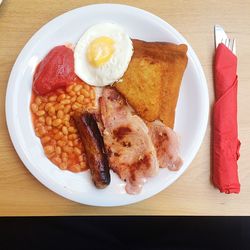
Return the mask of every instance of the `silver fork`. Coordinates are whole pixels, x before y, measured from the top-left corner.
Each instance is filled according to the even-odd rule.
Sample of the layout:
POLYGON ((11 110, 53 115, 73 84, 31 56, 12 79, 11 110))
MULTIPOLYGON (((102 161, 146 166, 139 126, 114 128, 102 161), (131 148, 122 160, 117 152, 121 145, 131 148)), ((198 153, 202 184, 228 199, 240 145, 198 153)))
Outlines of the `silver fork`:
POLYGON ((222 43, 230 50, 236 55, 236 40, 232 38, 228 38, 228 37, 224 30, 221 26, 217 24, 217 25, 214 26, 215 40, 215 44, 216 48, 219 44, 220 43, 222 43))
POLYGON ((221 42, 230 50, 236 55, 236 40, 232 38, 225 38, 227 39, 222 39, 222 40, 221 42))

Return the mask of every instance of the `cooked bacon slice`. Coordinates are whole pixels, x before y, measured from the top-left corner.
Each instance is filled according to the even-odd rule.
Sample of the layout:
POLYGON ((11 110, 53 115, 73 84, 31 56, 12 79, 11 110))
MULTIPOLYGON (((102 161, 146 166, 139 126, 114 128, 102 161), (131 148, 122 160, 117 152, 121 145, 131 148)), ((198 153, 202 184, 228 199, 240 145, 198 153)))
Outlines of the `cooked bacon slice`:
POLYGON ((149 129, 149 132, 157 153, 157 157, 159 162, 159 166, 162 168, 167 166, 169 170, 176 171, 181 167, 183 163, 182 160, 179 155, 179 144, 177 134, 170 128, 166 126, 161 122, 159 121, 155 121, 147 124, 149 129))
POLYGON ((100 106, 101 116, 104 127, 103 136, 105 145, 109 158, 109 163, 114 172, 116 172, 122 180, 126 181, 126 186, 125 188, 128 193, 133 194, 139 193, 146 179, 153 176, 158 172, 159 166, 157 159, 156 152, 148 132, 148 128, 141 118, 136 115, 133 115, 124 98, 113 88, 108 87, 103 90, 102 96, 100 99, 100 106))

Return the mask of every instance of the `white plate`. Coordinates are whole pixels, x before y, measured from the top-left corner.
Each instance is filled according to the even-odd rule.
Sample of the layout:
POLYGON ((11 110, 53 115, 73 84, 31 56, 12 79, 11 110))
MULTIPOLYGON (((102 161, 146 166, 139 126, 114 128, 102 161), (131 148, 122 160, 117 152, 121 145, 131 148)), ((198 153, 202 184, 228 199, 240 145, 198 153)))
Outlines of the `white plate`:
POLYGON ((123 5, 109 4, 100 4, 87 6, 70 11, 52 20, 35 33, 25 46, 18 57, 13 68, 9 79, 6 98, 6 112, 8 129, 15 148, 19 156, 25 165, 36 178, 47 187, 62 196, 74 201, 85 204, 99 206, 118 206, 138 202, 154 195, 167 187, 183 174, 195 156, 200 146, 204 136, 208 119, 208 92, 205 77, 198 58, 191 47, 183 37, 171 26, 160 18, 140 9, 123 5), (89 171, 77 174, 60 170, 45 157, 40 141, 35 135, 32 125, 31 116, 29 108, 33 73, 38 62, 55 46, 69 42, 76 43, 84 31, 93 24, 107 21, 115 22, 123 26, 130 36, 148 41, 165 41, 177 43, 184 43, 188 45, 188 65, 184 75, 177 107, 175 128, 181 139, 181 155, 184 161, 183 167, 177 172, 172 172, 162 168, 157 176, 148 180, 140 194, 136 195, 129 195, 125 193, 124 184, 112 171, 112 182, 105 190, 99 190, 94 187, 91 181, 89 171))

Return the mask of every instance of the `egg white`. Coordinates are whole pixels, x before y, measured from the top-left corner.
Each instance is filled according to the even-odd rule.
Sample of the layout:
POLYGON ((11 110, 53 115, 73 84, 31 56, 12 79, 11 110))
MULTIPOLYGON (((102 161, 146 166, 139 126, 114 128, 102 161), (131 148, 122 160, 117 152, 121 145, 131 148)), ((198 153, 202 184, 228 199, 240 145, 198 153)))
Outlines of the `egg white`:
POLYGON ((116 24, 110 23, 100 23, 89 28, 82 36, 78 42, 75 48, 74 54, 75 68, 75 72, 77 76, 90 85, 102 87, 113 83, 120 79, 126 71, 130 61, 133 54, 133 47, 132 42, 128 35, 124 32, 123 28, 116 24), (103 36, 107 36, 114 40, 115 44, 114 43, 115 50, 112 56, 109 61, 99 67, 95 67, 90 64, 87 58, 87 50, 90 43, 95 39, 103 36))

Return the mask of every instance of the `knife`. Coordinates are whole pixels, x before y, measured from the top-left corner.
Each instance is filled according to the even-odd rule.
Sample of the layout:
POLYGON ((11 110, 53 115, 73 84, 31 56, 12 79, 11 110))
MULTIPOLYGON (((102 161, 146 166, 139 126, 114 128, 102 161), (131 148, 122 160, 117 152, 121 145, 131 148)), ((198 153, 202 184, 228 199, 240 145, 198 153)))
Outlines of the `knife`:
POLYGON ((215 25, 214 28, 215 47, 216 49, 220 43, 224 43, 233 53, 234 54, 236 55, 236 42, 234 38, 233 40, 228 38, 223 28, 219 25, 215 25))

